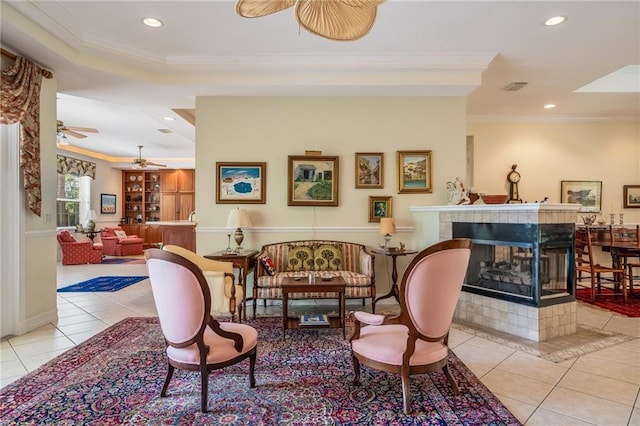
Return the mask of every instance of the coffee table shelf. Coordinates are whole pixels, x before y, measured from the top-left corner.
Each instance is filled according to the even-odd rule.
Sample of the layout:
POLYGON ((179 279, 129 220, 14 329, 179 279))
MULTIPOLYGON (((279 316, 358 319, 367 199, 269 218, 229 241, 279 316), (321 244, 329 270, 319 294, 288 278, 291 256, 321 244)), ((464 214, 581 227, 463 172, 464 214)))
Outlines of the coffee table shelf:
POLYGON ((334 328, 342 328, 343 334, 343 338, 346 338, 345 323, 345 293, 346 283, 342 277, 333 277, 330 281, 318 280, 313 283, 309 283, 306 277, 302 278, 287 277, 283 279, 281 284, 283 296, 282 321, 283 327, 283 341, 286 337, 286 330, 298 328, 303 329, 334 328), (289 316, 288 311, 288 307, 289 295, 292 293, 338 293, 339 307, 339 317, 329 317, 329 325, 324 324, 314 325, 299 325, 299 315, 295 316, 289 316))

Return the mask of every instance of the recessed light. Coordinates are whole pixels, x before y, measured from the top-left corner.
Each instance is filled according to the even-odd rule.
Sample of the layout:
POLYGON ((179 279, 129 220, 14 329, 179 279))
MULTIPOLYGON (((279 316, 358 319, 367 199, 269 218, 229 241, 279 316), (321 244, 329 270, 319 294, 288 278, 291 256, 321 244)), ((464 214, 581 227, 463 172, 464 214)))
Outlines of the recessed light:
POLYGON ((175 118, 171 117, 167 117, 169 116, 163 118, 165 119, 163 120, 168 121, 175 121, 175 118))
POLYGON ((546 26, 553 26, 558 25, 566 21, 567 19, 567 17, 563 16, 555 16, 546 20, 545 23, 546 26))
POLYGON ((549 104, 545 104, 544 107, 546 109, 551 109, 556 107, 556 104, 550 103, 549 104))
POLYGON ((161 27, 164 25, 163 22, 156 18, 148 17, 142 20, 143 23, 148 26, 154 28, 161 27))

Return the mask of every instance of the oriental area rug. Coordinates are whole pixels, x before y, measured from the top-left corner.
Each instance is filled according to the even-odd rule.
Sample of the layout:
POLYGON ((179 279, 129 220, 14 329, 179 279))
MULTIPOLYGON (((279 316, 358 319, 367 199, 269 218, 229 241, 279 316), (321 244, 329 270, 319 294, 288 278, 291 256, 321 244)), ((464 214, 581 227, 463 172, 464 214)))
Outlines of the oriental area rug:
POLYGON ((599 307, 611 311, 630 317, 640 317, 640 297, 638 294, 640 290, 634 287, 634 296, 632 298, 629 294, 626 305, 621 295, 613 295, 613 292, 609 289, 603 287, 601 295, 597 295, 594 304, 591 299, 591 289, 579 288, 576 293, 576 299, 599 307))
POLYGON ((353 374, 348 343, 337 330, 287 330, 287 339, 283 342, 280 318, 261 318, 246 322, 257 329, 259 342, 255 374, 257 387, 250 389, 248 378, 248 360, 211 374, 209 384, 209 413, 200 413, 199 373, 176 370, 165 399, 158 397, 167 371, 163 338, 156 318, 127 318, 0 390, 0 416, 5 424, 78 424, 267 425, 289 424, 294 425, 418 424, 423 425, 516 425, 520 423, 454 354, 450 354, 450 368, 460 387, 461 393, 454 397, 442 372, 411 378, 412 414, 406 417, 403 412, 400 377, 362 367, 362 386, 352 386, 353 374))

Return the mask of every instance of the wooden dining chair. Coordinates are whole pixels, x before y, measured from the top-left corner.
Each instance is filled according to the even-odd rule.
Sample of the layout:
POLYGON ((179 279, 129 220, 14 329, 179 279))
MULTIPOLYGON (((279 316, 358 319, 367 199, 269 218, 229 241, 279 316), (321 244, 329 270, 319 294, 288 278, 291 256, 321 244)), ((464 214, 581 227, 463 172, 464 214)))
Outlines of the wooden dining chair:
MULTIPOLYGON (((609 230, 612 244, 622 243, 640 248, 640 225, 630 226, 617 226, 611 225, 609 230)), ((628 255, 622 256, 620 260, 620 265, 626 272, 629 285, 629 296, 633 295, 634 278, 635 278, 640 279, 640 253, 632 256, 628 255), (634 277, 634 267, 638 271, 634 277)))
POLYGON ((622 295, 625 303, 627 302, 627 292, 625 271, 623 267, 605 266, 595 263, 590 229, 589 225, 576 230, 575 238, 576 242, 575 247, 576 251, 575 266, 578 282, 583 273, 587 274, 590 281, 591 299, 593 304, 597 296, 602 296, 602 287, 610 289, 613 296, 622 295))

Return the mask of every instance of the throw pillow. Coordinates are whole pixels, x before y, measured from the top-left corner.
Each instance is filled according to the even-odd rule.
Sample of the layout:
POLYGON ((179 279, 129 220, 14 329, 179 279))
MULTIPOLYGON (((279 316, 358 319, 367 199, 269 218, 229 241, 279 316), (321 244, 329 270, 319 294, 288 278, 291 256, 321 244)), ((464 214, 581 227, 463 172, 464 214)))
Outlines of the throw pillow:
POLYGON ((314 261, 316 270, 323 271, 334 271, 343 270, 344 268, 343 254, 340 246, 333 244, 320 244, 314 252, 314 261))
POLYGON ((286 267, 287 271, 304 271, 313 270, 314 261, 313 258, 313 251, 311 247, 307 246, 297 246, 293 245, 289 247, 287 255, 286 267))
POLYGON ((121 230, 114 230, 114 234, 118 239, 122 239, 127 238, 127 235, 125 231, 121 230))
POLYGON ((268 275, 273 276, 277 271, 274 263, 271 258, 267 255, 261 257, 260 260, 264 268, 268 275))

